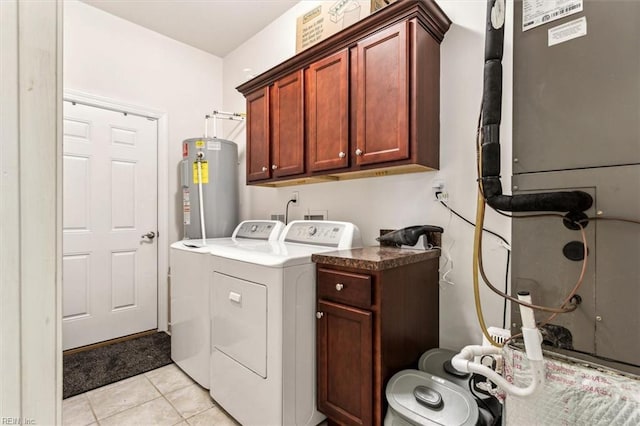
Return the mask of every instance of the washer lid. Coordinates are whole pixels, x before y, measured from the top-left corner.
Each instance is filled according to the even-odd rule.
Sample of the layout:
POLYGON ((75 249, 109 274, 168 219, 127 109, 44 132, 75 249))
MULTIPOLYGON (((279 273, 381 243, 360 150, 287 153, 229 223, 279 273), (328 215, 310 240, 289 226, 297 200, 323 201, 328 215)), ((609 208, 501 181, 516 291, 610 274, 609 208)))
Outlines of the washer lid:
POLYGON ((478 409, 475 401, 464 389, 449 381, 417 370, 403 370, 393 376, 386 387, 386 396, 389 404, 397 414, 409 422, 422 425, 437 424, 452 426, 475 426, 478 420, 478 409))
POLYGON ((311 258, 312 254, 335 250, 330 247, 302 245, 303 244, 291 244, 267 242, 260 244, 240 244, 230 247, 212 247, 211 254, 224 259, 228 259, 260 265, 268 267, 279 268, 308 264, 312 263, 311 258))
POLYGON ((229 237, 222 237, 218 238, 212 238, 206 239, 204 245, 201 239, 186 239, 173 243, 170 247, 174 249, 192 252, 199 253, 209 254, 212 246, 217 245, 231 245, 235 244, 233 240, 229 237))

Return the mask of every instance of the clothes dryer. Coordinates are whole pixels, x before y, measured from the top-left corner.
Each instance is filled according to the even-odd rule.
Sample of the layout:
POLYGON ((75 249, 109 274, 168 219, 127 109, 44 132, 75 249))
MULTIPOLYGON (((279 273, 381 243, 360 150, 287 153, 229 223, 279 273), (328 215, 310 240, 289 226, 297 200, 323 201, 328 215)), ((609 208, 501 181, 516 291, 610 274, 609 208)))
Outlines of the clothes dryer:
POLYGON ((311 256, 316 253, 362 246, 359 229, 351 223, 328 221, 293 221, 285 228, 278 243, 264 244, 251 247, 235 247, 229 250, 213 249, 211 303, 211 397, 243 425, 316 425, 325 418, 316 408, 315 327, 316 275, 311 256))

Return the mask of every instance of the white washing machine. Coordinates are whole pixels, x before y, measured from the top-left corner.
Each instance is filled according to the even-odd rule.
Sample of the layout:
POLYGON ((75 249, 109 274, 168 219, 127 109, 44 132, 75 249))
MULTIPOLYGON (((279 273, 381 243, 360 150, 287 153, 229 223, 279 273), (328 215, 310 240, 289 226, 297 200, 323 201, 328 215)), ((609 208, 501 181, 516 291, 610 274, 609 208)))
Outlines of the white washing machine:
POLYGON ((237 226, 231 237, 207 239, 203 246, 202 240, 183 240, 172 244, 170 250, 171 284, 170 288, 171 330, 171 358, 180 368, 203 387, 209 389, 210 333, 209 298, 212 258, 210 254, 212 247, 223 249, 227 247, 236 247, 265 244, 271 241, 276 242, 285 225, 278 221, 269 221, 253 220, 243 222, 237 226))
POLYGON ((315 325, 316 280, 315 267, 311 260, 312 253, 362 246, 359 229, 351 223, 328 221, 293 221, 285 228, 278 243, 225 250, 212 249, 213 271, 211 296, 211 397, 243 425, 316 425, 325 418, 316 408, 315 325))

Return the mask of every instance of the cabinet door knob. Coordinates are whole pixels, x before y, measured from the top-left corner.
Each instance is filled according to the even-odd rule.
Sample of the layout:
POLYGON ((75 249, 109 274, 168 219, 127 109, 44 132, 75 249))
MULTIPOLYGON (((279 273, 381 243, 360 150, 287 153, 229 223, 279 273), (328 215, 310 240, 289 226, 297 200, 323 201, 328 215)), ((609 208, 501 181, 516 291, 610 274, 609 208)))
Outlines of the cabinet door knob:
POLYGON ((344 287, 345 286, 341 283, 337 283, 335 286, 335 287, 337 291, 341 291, 344 287))
POLYGON ((262 172, 266 172, 268 169, 268 168, 263 166, 262 168, 262 172))
POLYGON ((338 156, 340 157, 338 158, 345 158, 346 156, 347 155, 343 152, 339 152, 338 156))
POLYGON ((363 151, 362 150, 358 148, 359 149, 356 149, 355 153, 357 156, 361 156, 363 153, 363 151))
POLYGON ((270 167, 274 170, 275 170, 279 167, 278 166, 274 164, 270 167))
POLYGON ((321 319, 323 317, 324 313, 322 312, 316 312, 316 317, 317 319, 321 319))

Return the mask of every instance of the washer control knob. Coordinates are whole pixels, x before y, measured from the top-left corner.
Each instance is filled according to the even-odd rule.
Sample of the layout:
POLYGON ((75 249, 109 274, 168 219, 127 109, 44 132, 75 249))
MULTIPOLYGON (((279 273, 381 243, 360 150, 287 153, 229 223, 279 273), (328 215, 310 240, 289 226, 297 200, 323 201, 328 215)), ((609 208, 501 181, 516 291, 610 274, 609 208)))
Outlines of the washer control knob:
POLYGON ((258 228, 258 226, 254 224, 254 225, 251 226, 250 230, 251 232, 255 232, 258 228))
POLYGON ((315 226, 309 226, 307 230, 308 235, 311 236, 315 235, 317 232, 317 227, 315 226))
POLYGON ((335 286, 335 287, 337 291, 341 291, 344 287, 345 286, 341 283, 337 283, 335 286))

